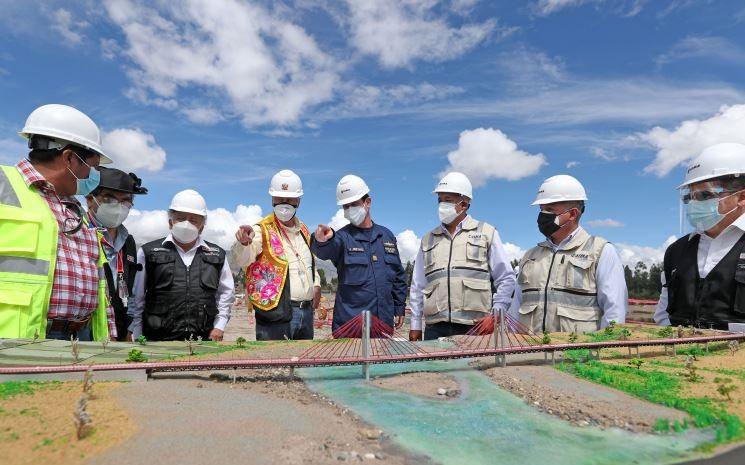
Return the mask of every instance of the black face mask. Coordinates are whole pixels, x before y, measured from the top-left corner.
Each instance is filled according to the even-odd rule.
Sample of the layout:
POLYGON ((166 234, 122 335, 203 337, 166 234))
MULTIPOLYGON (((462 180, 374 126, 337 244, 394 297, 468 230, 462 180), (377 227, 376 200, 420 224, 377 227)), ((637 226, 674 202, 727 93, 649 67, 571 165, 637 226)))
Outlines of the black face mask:
POLYGON ((565 225, 558 226, 555 221, 558 216, 570 210, 567 210, 563 212, 558 214, 546 212, 541 211, 538 216, 537 221, 539 231, 546 237, 550 237, 565 225))

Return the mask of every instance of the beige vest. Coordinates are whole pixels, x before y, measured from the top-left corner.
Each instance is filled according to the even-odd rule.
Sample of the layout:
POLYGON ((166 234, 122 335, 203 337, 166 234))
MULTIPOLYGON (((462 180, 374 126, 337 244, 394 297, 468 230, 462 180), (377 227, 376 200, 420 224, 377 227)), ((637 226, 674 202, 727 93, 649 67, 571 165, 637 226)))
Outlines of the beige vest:
POLYGON ((570 332, 575 331, 579 334, 599 330, 602 312, 597 300, 596 273, 597 264, 603 248, 608 242, 604 239, 590 235, 580 227, 575 235, 563 249, 554 252, 547 240, 526 252, 520 263, 518 279, 522 294, 522 302, 519 310, 521 323, 529 328, 536 334, 544 332, 570 332))
POLYGON ((492 305, 492 289, 491 276, 488 261, 488 253, 495 231, 494 227, 467 216, 462 223, 462 228, 453 239, 439 226, 424 236, 421 243, 421 248, 427 285, 424 291, 423 313, 427 324, 447 321, 472 325, 474 321, 490 313, 492 305))

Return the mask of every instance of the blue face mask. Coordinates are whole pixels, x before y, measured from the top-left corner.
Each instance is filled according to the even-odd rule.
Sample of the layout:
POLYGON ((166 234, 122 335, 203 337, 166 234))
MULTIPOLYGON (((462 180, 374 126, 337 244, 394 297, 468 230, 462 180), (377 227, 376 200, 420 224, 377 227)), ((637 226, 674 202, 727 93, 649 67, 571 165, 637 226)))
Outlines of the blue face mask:
POLYGON ((68 167, 68 171, 76 178, 77 182, 77 186, 76 195, 86 196, 99 186, 100 182, 100 172, 89 165, 76 153, 76 157, 77 156, 81 162, 90 168, 89 176, 87 178, 83 179, 78 178, 68 167))
POLYGON ((715 198, 704 200, 690 200, 686 207, 686 215, 689 222, 698 232, 703 232, 709 230, 717 225, 728 214, 735 210, 737 207, 723 214, 718 212, 719 202, 724 199, 715 198))

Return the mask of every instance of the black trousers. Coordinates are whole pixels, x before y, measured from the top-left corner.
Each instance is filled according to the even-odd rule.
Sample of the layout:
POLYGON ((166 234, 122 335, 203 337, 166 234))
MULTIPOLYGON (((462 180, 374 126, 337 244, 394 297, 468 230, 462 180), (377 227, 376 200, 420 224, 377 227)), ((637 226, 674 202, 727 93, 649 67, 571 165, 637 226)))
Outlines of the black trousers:
POLYGON ((440 323, 428 324, 425 327, 423 339, 426 340, 434 340, 443 337, 448 337, 456 335, 463 335, 474 327, 471 325, 447 322, 438 322, 440 323))
POLYGON ((267 323, 263 323, 256 321, 256 341, 263 341, 280 340, 291 339, 292 334, 291 327, 291 322, 267 323))

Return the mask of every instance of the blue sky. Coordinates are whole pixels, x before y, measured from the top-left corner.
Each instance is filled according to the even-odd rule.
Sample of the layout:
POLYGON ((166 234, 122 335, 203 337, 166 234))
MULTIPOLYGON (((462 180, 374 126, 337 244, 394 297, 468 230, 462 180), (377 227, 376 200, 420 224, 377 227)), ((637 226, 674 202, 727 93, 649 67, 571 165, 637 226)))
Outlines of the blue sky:
POLYGON ((273 2, 225 1, 141 2, 132 1, 0 2, 4 14, 0 21, 0 162, 13 163, 25 155, 22 140, 15 135, 32 109, 46 103, 69 103, 91 116, 106 133, 105 141, 119 167, 136 171, 152 193, 137 200, 137 211, 127 224, 142 238, 151 239, 164 232, 164 210, 175 191, 197 188, 216 212, 210 216, 211 237, 226 246, 236 225, 269 211, 268 182, 274 171, 290 167, 302 176, 306 192, 299 215, 312 227, 337 215, 333 189, 340 176, 352 172, 365 178, 373 191, 373 218, 398 234, 409 256, 418 239, 438 222, 435 198, 430 192, 445 169, 463 169, 477 184, 472 214, 495 225, 515 256, 541 239, 535 225, 537 210, 529 205, 543 178, 565 172, 583 181, 590 198, 584 220, 586 228, 618 244, 625 261, 659 260, 667 240, 679 232, 677 187, 683 175, 682 166, 705 146, 719 142, 745 142, 745 5, 738 1, 550 0, 495 2, 472 0, 429 0, 352 2, 316 0, 273 2))

